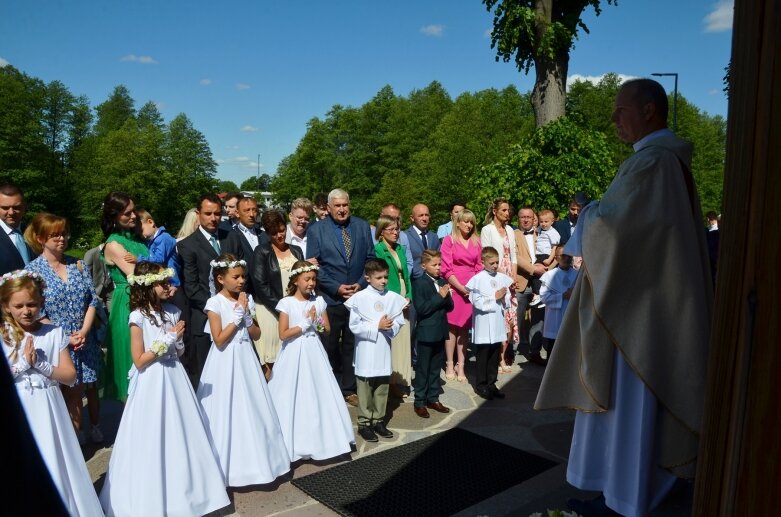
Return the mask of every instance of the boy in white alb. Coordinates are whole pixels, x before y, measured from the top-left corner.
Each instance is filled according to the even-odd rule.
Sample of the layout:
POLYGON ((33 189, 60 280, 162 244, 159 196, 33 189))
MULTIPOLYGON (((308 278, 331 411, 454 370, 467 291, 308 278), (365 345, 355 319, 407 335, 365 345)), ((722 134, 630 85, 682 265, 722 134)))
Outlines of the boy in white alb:
POLYGON ((359 403, 358 408, 358 433, 366 442, 378 442, 378 435, 387 438, 393 438, 393 433, 388 430, 384 421, 386 410, 391 370, 391 340, 404 324, 404 317, 402 313, 408 302, 405 298, 386 289, 389 268, 385 261, 370 258, 365 265, 365 277, 369 285, 364 289, 351 296, 344 304, 350 311, 349 327, 355 336, 355 346, 354 363, 359 403))
POLYGON ((541 303, 545 304, 545 314, 543 332, 544 341, 543 345, 549 356, 555 343, 562 320, 578 275, 578 271, 572 267, 573 257, 564 253, 562 249, 558 248, 554 254, 559 266, 544 273, 540 280, 542 285, 540 291, 541 303))
POLYGON ((499 254, 495 248, 488 246, 482 248, 481 257, 485 269, 471 278, 465 287, 469 292, 469 298, 473 308, 472 325, 472 343, 476 350, 477 367, 475 393, 486 400, 497 398, 502 399, 506 396, 495 386, 500 359, 500 344, 507 339, 507 332, 504 320, 504 309, 510 306, 509 288, 514 282, 508 275, 497 272, 499 261, 499 254))

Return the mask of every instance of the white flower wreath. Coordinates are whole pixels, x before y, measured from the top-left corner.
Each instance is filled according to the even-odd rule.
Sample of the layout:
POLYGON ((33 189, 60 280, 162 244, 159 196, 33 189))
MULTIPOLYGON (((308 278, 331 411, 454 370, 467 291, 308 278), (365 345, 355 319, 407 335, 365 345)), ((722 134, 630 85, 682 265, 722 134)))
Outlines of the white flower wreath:
POLYGON ((127 280, 129 285, 140 285, 149 286, 155 283, 163 281, 174 277, 175 273, 172 268, 167 268, 155 273, 151 273, 143 275, 128 275, 127 280))
POLYGON ((227 268, 229 269, 241 266, 242 267, 246 267, 246 261, 242 260, 228 261, 220 261, 212 260, 209 265, 213 268, 227 268))
POLYGON ((5 274, 0 277, 0 287, 6 282, 10 280, 27 277, 30 278, 39 284, 41 289, 45 289, 46 285, 44 278, 40 274, 36 272, 24 269, 13 271, 5 274))
POLYGON ((291 270, 290 275, 292 277, 299 274, 311 271, 315 271, 320 270, 318 266, 314 264, 309 264, 311 265, 304 266, 291 270))

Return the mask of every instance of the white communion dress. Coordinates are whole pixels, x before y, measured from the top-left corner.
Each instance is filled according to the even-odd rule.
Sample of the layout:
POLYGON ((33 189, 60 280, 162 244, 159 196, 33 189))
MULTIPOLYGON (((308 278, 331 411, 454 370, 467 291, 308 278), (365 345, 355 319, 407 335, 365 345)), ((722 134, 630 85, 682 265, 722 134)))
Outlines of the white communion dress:
MULTIPOLYGON (((327 356, 319 337, 314 328, 310 328, 294 339, 284 341, 273 370, 269 386, 280 421, 288 452, 292 461, 300 459, 324 460, 351 452, 355 438, 351 419, 342 394, 334 376, 327 356)), ((305 301, 300 301, 291 296, 283 298, 278 304, 277 310, 288 315, 289 327, 301 326, 310 308, 314 306, 318 317, 326 310, 326 304, 322 297, 305 301)))
MULTIPOLYGON (((129 376, 129 392, 118 430, 100 500, 107 515, 126 516, 191 516, 207 514, 229 505, 224 479, 213 448, 206 431, 202 413, 187 373, 178 358, 175 346, 170 346, 166 354, 139 370, 132 366, 129 376)), ((180 310, 169 304, 163 304, 166 322, 158 326, 136 309, 129 316, 129 325, 142 329, 145 350, 149 350, 155 341, 165 341, 168 332, 179 319, 180 310)), ((155 317, 160 321, 160 315, 155 313, 155 317)))
MULTIPOLYGON (((272 399, 247 329, 242 325, 222 348, 217 347, 213 340, 199 383, 197 394, 206 417, 207 427, 217 452, 218 458, 228 486, 235 487, 269 483, 290 470, 290 462, 272 399)), ((205 313, 214 312, 220 315, 223 328, 233 321, 235 301, 218 294, 208 300, 204 309, 205 313)), ((249 296, 249 310, 254 312, 254 301, 249 296)), ((207 321, 206 332, 212 334, 207 321)))
MULTIPOLYGON (((94 516, 103 514, 61 392, 58 382, 47 377, 34 367, 14 375, 15 386, 31 430, 45 464, 68 512, 73 516, 94 516)), ((61 327, 42 323, 38 330, 25 334, 12 364, 10 358, 14 349, 6 344, 2 345, 10 366, 18 364, 28 336, 32 336, 38 360, 47 362, 54 366, 59 366, 60 352, 68 347, 69 338, 61 327)), ((12 475, 12 466, 7 465, 8 473, 12 475)), ((35 501, 30 501, 32 509, 35 501)))

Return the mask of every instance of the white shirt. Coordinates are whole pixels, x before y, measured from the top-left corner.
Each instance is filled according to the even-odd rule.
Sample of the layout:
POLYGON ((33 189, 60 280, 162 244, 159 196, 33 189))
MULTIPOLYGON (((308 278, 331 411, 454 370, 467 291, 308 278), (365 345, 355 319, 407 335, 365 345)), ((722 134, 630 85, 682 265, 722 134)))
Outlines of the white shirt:
POLYGON ((243 234, 249 243, 254 252, 254 250, 258 244, 258 237, 256 232, 254 228, 248 228, 241 223, 239 223, 237 227, 243 234))
POLYGON ((541 228, 537 238, 535 255, 550 255, 553 246, 559 245, 560 241, 560 235, 556 229, 552 227, 546 230, 541 228))
POLYGON ((302 251, 304 256, 306 256, 306 249, 307 237, 305 233, 303 238, 297 236, 292 230, 289 223, 286 228, 286 235, 285 242, 299 247, 302 251))

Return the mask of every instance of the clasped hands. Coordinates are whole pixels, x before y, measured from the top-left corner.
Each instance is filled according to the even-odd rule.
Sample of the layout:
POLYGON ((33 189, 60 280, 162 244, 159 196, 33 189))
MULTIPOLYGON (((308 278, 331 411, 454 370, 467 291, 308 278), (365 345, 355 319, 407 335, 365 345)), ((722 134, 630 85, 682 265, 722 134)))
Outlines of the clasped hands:
POLYGON ((233 309, 234 319, 232 321, 236 327, 250 327, 253 322, 253 318, 248 306, 248 298, 246 293, 244 292, 239 294, 237 302, 233 309))

